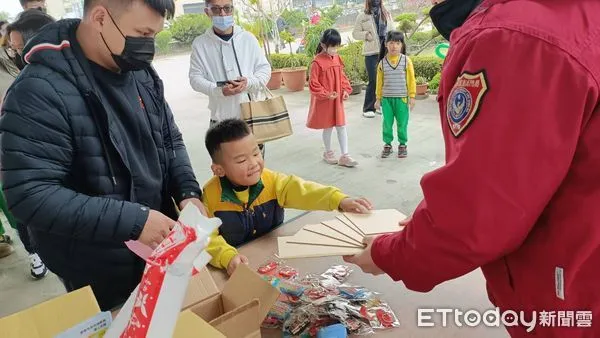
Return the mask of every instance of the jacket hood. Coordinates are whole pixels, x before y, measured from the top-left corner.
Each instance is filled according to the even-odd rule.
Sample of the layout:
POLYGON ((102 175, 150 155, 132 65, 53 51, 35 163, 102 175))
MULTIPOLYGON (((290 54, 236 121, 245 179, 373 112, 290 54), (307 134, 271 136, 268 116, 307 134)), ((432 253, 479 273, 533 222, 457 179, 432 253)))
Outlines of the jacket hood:
MULTIPOLYGON (((206 32, 206 33, 212 40, 225 44, 230 44, 232 40, 226 41, 225 41, 216 35, 214 31, 211 26, 206 32)), ((241 26, 235 25, 233 31, 233 35, 232 39, 238 38, 238 37, 246 32, 241 26)))
POLYGON ((25 62, 32 65, 39 64, 47 67, 61 74, 67 79, 72 82, 78 84, 88 83, 89 87, 89 82, 86 78, 73 50, 71 41, 75 41, 75 32, 80 22, 77 18, 68 20, 61 20, 46 26, 26 44, 23 53, 25 62))

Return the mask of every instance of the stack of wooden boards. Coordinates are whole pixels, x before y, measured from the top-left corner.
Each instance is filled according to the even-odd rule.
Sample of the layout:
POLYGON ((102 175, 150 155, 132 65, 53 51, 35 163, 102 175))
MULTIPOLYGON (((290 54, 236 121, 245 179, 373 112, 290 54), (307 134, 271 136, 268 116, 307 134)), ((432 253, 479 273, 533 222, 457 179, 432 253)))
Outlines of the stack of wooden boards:
POLYGON ((293 236, 278 237, 279 258, 284 259, 352 255, 360 253, 365 247, 363 241, 364 237, 400 231, 402 227, 398 223, 407 217, 395 209, 387 209, 383 210, 374 210, 367 214, 345 213, 338 214, 335 219, 315 224, 306 225, 293 236))

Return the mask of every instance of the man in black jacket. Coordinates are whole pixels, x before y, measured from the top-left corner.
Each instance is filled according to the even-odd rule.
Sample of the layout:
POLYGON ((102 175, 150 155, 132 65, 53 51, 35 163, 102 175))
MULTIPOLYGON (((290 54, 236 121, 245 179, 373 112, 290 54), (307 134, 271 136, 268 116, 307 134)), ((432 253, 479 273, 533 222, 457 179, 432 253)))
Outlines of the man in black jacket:
POLYGON ((135 239, 154 247, 167 236, 177 217, 177 207, 182 208, 188 203, 193 203, 205 212, 200 199, 201 191, 193 172, 187 152, 171 111, 164 99, 163 83, 150 65, 154 55, 154 36, 162 29, 165 17, 172 17, 174 10, 174 0, 85 0, 83 20, 64 20, 47 26, 24 47, 23 60, 29 64, 7 92, 0 121, 2 177, 3 188, 11 211, 18 220, 28 225, 38 252, 48 267, 61 278, 69 292, 90 284, 102 309, 107 310, 121 305, 139 282, 145 263, 126 248, 124 242, 135 239))

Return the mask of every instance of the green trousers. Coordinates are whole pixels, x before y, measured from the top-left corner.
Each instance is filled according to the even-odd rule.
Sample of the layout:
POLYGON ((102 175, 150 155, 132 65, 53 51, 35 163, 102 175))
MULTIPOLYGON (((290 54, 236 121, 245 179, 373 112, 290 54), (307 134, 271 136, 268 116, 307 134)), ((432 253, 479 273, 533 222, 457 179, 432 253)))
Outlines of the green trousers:
MULTIPOLYGON (((6 201, 2 192, 1 191, 1 185, 0 188, 0 208, 6 217, 10 225, 13 229, 16 229, 17 224, 11 213, 9 212, 6 201)), ((6 232, 1 221, 0 222, 0 235, 2 235, 6 232)))
POLYGON ((391 145, 394 139, 393 126, 395 120, 397 125, 397 134, 400 145, 406 145, 408 140, 408 132, 407 134, 409 115, 409 107, 406 98, 387 98, 383 97, 381 101, 381 106, 383 118, 383 140, 385 144, 391 145))

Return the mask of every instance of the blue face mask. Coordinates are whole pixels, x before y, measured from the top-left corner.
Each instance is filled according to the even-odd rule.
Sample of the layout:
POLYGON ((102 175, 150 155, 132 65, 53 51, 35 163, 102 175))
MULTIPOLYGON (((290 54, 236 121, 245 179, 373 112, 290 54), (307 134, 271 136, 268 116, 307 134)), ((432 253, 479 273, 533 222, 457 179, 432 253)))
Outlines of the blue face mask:
POLYGON ((213 26, 219 30, 221 31, 225 31, 232 27, 234 24, 234 20, 233 16, 213 16, 212 18, 213 26))

